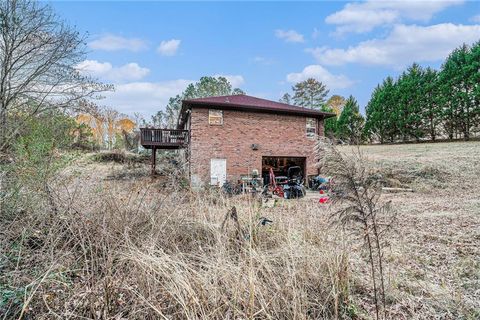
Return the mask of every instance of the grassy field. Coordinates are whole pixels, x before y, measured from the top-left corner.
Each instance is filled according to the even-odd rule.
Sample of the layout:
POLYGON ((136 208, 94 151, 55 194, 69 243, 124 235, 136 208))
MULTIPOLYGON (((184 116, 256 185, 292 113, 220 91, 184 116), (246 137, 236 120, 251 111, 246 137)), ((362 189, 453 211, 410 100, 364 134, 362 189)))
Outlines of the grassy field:
POLYGON ((480 142, 455 142, 457 143, 414 144, 383 146, 365 146, 360 149, 374 166, 385 172, 389 172, 392 178, 392 186, 402 186, 414 188, 414 193, 386 194, 384 198, 392 201, 399 214, 397 230, 391 237, 390 252, 387 257, 392 291, 396 301, 391 307, 399 312, 406 311, 421 318, 445 318, 450 319, 461 318, 476 319, 480 316, 480 181, 477 177, 480 172, 480 142))
MULTIPOLYGON (((2 257, 0 281, 3 300, 0 313, 44 319, 84 317, 98 319, 137 318, 234 319, 245 318, 278 319, 373 318, 372 288, 362 239, 355 233, 332 225, 330 219, 331 210, 311 196, 307 199, 282 201, 272 208, 262 208, 258 201, 246 196, 226 197, 213 190, 202 193, 191 193, 180 188, 181 182, 172 168, 167 168, 164 176, 151 179, 147 164, 127 164, 94 161, 91 156, 82 156, 60 174, 52 185, 55 211, 52 215, 52 203, 39 201, 31 206, 36 210, 11 222, 3 222, 0 229, 2 257), (274 222, 265 226, 258 222, 263 216, 274 222), (239 221, 232 219, 230 210, 235 205, 239 221)), ((391 200, 399 218, 388 236, 385 253, 387 284, 388 319, 478 319, 480 315, 480 161, 480 142, 452 143, 364 146, 360 148, 369 165, 386 177, 388 186, 412 188, 414 192, 384 194, 383 201, 391 200)), ((340 147, 342 152, 350 153, 353 147, 340 147)))

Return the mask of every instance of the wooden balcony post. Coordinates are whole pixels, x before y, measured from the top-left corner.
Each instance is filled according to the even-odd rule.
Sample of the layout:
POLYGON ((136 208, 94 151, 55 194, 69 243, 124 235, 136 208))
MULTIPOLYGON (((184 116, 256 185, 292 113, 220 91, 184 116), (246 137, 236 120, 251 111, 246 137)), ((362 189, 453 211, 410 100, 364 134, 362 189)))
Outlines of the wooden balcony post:
POLYGON ((156 174, 156 147, 154 147, 152 148, 151 165, 151 174, 152 176, 156 174))

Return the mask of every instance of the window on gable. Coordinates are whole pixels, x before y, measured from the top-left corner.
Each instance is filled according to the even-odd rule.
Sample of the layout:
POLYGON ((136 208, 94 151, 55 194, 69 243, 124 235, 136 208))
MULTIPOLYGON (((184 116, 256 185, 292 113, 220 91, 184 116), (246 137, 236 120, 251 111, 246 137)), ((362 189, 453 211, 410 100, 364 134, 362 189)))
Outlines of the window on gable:
POLYGON ((307 137, 313 137, 316 135, 317 127, 317 122, 316 118, 306 118, 306 133, 307 137))
POLYGON ((209 124, 212 125, 223 125, 223 111, 221 110, 209 109, 209 124))

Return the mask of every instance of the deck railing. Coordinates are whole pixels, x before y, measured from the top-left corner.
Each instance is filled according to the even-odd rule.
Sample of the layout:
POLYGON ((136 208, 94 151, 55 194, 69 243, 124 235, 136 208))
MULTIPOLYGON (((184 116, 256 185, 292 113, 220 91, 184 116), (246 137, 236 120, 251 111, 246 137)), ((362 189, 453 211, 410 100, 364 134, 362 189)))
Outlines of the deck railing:
POLYGON ((160 148, 164 147, 171 148, 180 148, 185 146, 188 142, 188 136, 189 138, 188 130, 170 129, 158 129, 144 128, 140 128, 141 138, 141 142, 142 146, 147 147, 155 147, 160 148))

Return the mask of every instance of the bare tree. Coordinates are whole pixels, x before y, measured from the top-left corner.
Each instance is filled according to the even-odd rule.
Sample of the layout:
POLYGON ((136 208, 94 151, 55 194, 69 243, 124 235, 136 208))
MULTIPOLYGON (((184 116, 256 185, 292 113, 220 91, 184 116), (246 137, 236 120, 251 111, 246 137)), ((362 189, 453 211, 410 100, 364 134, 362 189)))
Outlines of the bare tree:
POLYGON ((26 120, 49 109, 75 107, 84 99, 98 97, 97 94, 110 88, 110 86, 99 84, 91 78, 80 73, 75 67, 85 57, 85 37, 70 27, 55 14, 51 8, 47 5, 30 0, 6 0, 0 2, 0 150, 4 150, 26 120))

